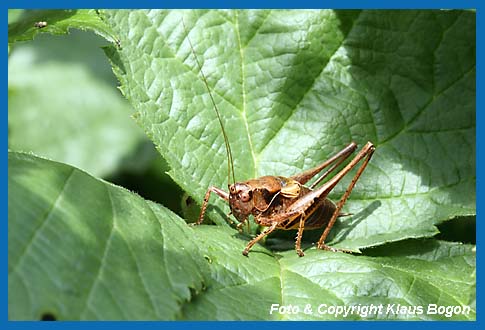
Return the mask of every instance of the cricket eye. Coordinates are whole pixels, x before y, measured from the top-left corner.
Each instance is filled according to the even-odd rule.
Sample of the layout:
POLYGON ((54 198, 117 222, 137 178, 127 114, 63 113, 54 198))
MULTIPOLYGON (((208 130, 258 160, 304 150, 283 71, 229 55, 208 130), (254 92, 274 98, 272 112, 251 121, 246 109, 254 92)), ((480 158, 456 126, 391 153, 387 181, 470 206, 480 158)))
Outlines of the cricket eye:
POLYGON ((234 194, 236 191, 234 186, 232 185, 229 187, 230 193, 234 194))
POLYGON ((250 198, 251 198, 249 193, 247 192, 242 192, 240 196, 241 201, 246 202, 250 200, 250 198))

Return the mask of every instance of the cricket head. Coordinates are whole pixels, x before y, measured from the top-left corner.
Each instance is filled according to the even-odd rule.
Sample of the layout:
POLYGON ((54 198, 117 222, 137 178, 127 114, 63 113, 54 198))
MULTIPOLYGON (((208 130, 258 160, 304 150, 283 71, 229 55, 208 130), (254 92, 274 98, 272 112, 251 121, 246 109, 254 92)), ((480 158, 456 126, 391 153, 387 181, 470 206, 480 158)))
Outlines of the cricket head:
POLYGON ((229 186, 229 202, 232 214, 240 221, 244 221, 252 212, 254 205, 252 197, 253 197, 253 192, 251 186, 244 183, 235 183, 230 185, 229 186))

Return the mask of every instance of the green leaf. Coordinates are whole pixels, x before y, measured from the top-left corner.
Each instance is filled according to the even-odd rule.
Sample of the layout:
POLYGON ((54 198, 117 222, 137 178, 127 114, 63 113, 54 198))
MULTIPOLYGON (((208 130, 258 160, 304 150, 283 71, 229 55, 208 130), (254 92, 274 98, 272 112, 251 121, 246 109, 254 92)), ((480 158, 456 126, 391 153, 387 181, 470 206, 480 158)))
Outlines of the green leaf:
POLYGON ((119 169, 146 138, 130 117, 133 111, 129 104, 115 88, 116 82, 109 64, 100 48, 107 42, 94 35, 82 32, 78 32, 62 37, 43 36, 30 43, 16 44, 10 56, 8 77, 9 91, 9 149, 31 152, 55 160, 67 163, 85 170, 96 176, 107 176, 119 169))
POLYGON ((21 153, 9 152, 8 233, 9 319, 39 319, 46 315, 61 319, 212 319, 224 320, 313 319, 443 319, 464 320, 475 319, 475 252, 473 246, 430 240, 419 240, 396 243, 383 250, 375 249, 372 256, 357 256, 310 249, 304 258, 299 258, 292 250, 275 254, 257 245, 247 259, 240 253, 247 241, 229 228, 218 226, 190 227, 170 211, 121 188, 95 178, 73 167, 21 153), (344 317, 321 314, 324 304, 331 306, 383 305, 383 313, 378 315, 355 312, 344 317), (450 317, 426 313, 430 304, 470 308, 467 314, 455 314, 450 317), (272 304, 298 306, 302 310, 310 304, 313 313, 286 314, 270 313, 272 304), (394 314, 399 305, 409 307, 422 306, 423 314, 394 314))
MULTIPOLYGON (((137 119, 170 165, 172 178, 197 201, 201 201, 208 186, 227 187, 226 156, 223 139, 210 99, 189 44, 189 39, 202 66, 223 120, 233 152, 236 179, 240 181, 264 175, 290 176, 320 163, 352 141, 361 145, 371 140, 377 148, 373 159, 357 184, 344 210, 355 215, 337 223, 328 242, 336 246, 357 249, 410 238, 434 236, 438 231, 435 225, 454 217, 475 214, 475 13, 468 11, 336 11, 329 10, 269 11, 124 11, 106 11, 106 21, 120 39, 122 49, 106 51, 122 84, 122 91, 137 110, 137 119)), ((228 206, 213 197, 210 217, 219 224, 224 224, 228 206)), ((352 176, 348 175, 329 197, 336 200, 342 195, 352 176)))
POLYGON ((20 41, 32 40, 38 33, 64 34, 68 33, 70 29, 74 28, 82 30, 91 30, 103 37, 110 42, 117 43, 117 39, 107 24, 105 24, 101 16, 94 10, 81 9, 77 10, 25 10, 21 13, 9 11, 9 16, 14 14, 15 20, 8 27, 8 44, 20 41), (44 27, 40 28, 36 26, 36 22, 44 22, 48 24, 44 27))
POLYGON ((22 153, 9 153, 9 302, 9 319, 39 319, 47 313, 61 319, 173 319, 178 315, 181 303, 190 298, 191 290, 195 292, 202 290, 202 271, 206 263, 195 245, 186 236, 190 230, 183 221, 168 210, 145 200, 121 188, 94 178, 75 168, 22 153))

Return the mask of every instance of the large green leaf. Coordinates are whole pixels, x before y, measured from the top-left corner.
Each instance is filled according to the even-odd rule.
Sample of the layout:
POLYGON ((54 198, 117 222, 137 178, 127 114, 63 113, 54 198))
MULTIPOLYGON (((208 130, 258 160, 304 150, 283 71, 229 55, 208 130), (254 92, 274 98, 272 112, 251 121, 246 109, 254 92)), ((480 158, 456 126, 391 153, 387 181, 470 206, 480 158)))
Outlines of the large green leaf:
POLYGON ((292 251, 273 253, 258 245, 247 259, 240 254, 246 241, 229 228, 221 226, 190 227, 180 218, 163 207, 72 167, 26 154, 9 152, 8 231, 9 319, 37 319, 41 318, 72 319, 264 319, 447 319, 475 319, 475 254, 473 246, 429 240, 410 241, 392 245, 383 250, 375 249, 372 256, 357 256, 311 249, 304 258, 300 258, 292 251), (317 312, 328 310, 324 306, 360 306, 383 305, 383 314, 367 314, 363 311, 337 317, 317 312), (467 307, 468 314, 440 315, 426 313, 429 305, 467 307), (298 306, 302 312, 297 314, 269 313, 273 304, 298 306), (421 306, 423 313, 396 313, 400 305, 414 310, 414 306, 421 306), (302 313, 309 304, 313 313, 302 313))
POLYGON ((183 221, 165 208, 155 205, 124 189, 94 178, 75 168, 62 164, 19 153, 9 153, 9 318, 14 319, 38 319, 46 315, 53 315, 59 319, 173 319, 179 314, 180 304, 191 297, 191 290, 200 291, 203 284, 201 274, 204 268, 205 261, 187 235, 189 231, 183 221))
MULTIPOLYGON (((226 156, 221 130, 189 44, 190 39, 214 95, 231 143, 237 181, 264 175, 291 175, 320 163, 353 140, 362 145, 370 139, 377 147, 374 157, 353 192, 345 210, 355 215, 337 224, 330 241, 333 245, 356 249, 414 237, 427 237, 437 233, 436 224, 458 216, 475 214, 475 13, 467 11, 333 11, 329 10, 297 11, 112 11, 106 12, 106 20, 120 40, 121 49, 107 50, 122 85, 122 89, 137 111, 138 122, 155 143, 172 168, 169 175, 198 202, 209 186, 227 187, 226 156)), ((225 223, 223 215, 229 208, 214 198, 210 216, 219 224, 225 223)), ((342 194, 350 180, 349 175, 330 197, 336 199, 342 194)))

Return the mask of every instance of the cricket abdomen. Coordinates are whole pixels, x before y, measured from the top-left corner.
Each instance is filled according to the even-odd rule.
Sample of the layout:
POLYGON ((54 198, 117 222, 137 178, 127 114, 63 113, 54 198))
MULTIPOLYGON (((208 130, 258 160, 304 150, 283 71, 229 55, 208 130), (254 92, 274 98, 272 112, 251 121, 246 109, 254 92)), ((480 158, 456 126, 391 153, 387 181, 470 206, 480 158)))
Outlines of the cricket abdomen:
POLYGON ((331 217, 336 209, 336 205, 331 201, 329 199, 325 199, 323 203, 306 219, 305 224, 305 228, 309 229, 313 229, 320 228, 326 226, 331 217))

